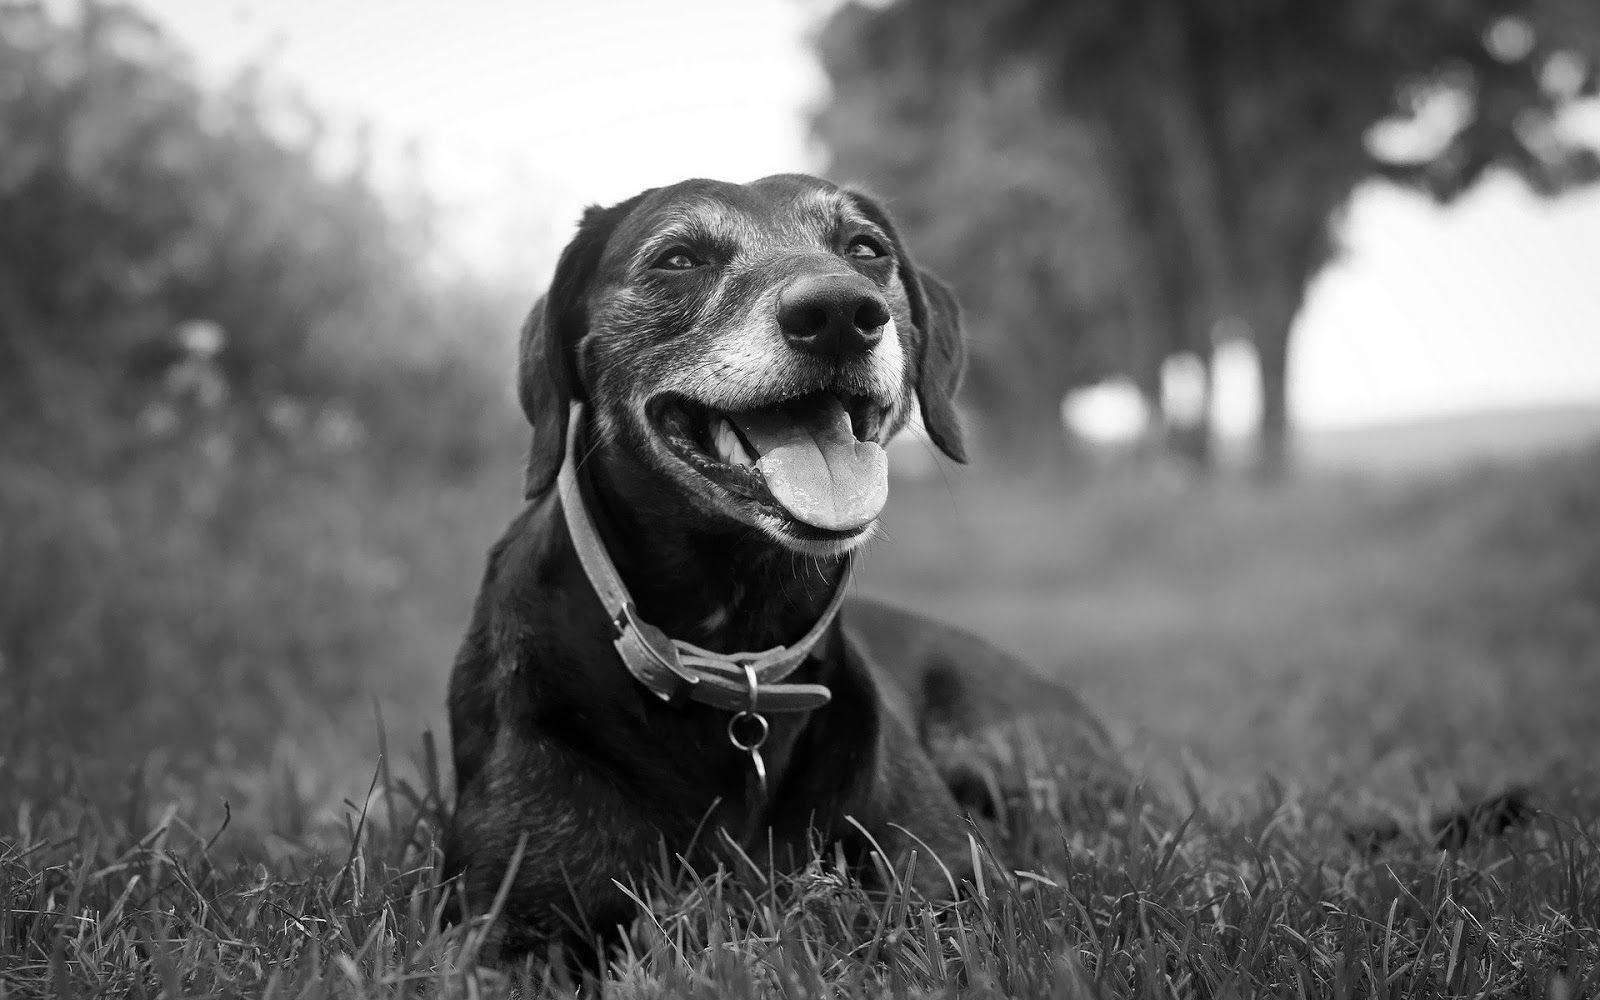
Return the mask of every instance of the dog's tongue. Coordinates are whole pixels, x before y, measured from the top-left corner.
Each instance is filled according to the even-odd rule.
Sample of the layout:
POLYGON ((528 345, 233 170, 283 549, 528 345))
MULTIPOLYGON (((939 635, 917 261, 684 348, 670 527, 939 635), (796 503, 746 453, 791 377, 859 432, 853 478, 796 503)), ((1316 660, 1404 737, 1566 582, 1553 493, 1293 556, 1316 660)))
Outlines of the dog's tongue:
POLYGON ((852 433, 849 415, 838 397, 828 395, 797 404, 729 415, 760 454, 757 463, 774 498, 796 519, 818 528, 840 531, 856 529, 877 517, 886 503, 888 487, 887 457, 883 448, 875 442, 859 442, 852 433))

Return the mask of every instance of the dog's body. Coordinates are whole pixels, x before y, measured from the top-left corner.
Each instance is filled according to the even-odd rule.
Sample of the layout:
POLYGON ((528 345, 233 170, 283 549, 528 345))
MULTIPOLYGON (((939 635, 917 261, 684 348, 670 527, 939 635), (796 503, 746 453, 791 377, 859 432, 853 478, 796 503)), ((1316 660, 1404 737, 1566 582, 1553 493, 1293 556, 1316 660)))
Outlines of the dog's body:
MULTIPOLYGON (((534 430, 525 508, 495 548, 451 682, 450 710, 459 803, 446 842, 446 869, 461 873, 469 907, 486 909, 515 863, 502 913, 503 955, 558 938, 588 941, 628 921, 632 906, 616 885, 671 853, 703 865, 733 852, 782 865, 807 860, 816 845, 836 844, 856 863, 878 848, 895 860, 912 850, 933 851, 959 880, 969 855, 964 812, 1009 795, 972 764, 973 747, 1021 718, 1038 721, 1064 756, 1090 765, 1111 759, 1102 730, 1073 695, 973 637, 871 601, 851 599, 831 622, 826 615, 853 548, 871 533, 887 482, 880 447, 919 402, 928 436, 951 457, 963 457, 952 401, 962 356, 953 298, 911 263, 881 208, 814 178, 781 176, 742 186, 696 181, 648 192, 608 210, 591 210, 524 331, 520 394, 534 430), (763 712, 766 789, 753 780, 752 757, 730 743, 730 710, 654 690, 623 666, 616 640, 625 627, 602 603, 574 539, 582 534, 553 484, 564 464, 639 618, 685 644, 728 652, 792 644, 823 618, 821 640, 783 682, 826 687, 826 706, 763 712), (584 426, 567 427, 572 402, 587 404, 584 426)), ((917 866, 924 892, 949 891, 938 865, 917 866)))

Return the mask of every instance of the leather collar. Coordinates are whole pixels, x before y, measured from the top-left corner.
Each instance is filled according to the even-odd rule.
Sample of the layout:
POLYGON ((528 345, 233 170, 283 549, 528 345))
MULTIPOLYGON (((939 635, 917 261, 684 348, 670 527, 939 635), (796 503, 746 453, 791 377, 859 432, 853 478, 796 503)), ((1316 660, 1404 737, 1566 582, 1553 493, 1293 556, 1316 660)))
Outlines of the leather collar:
POLYGON ((578 440, 583 421, 583 405, 575 402, 570 407, 565 454, 557 482, 565 522, 590 585, 602 603, 617 633, 613 641, 621 660, 636 680, 662 700, 673 704, 686 699, 730 711, 773 712, 807 711, 828 704, 832 694, 825 685, 782 683, 810 655, 837 616, 854 567, 849 555, 822 615, 796 644, 755 652, 717 653, 671 637, 640 617, 584 503, 577 478, 578 440))

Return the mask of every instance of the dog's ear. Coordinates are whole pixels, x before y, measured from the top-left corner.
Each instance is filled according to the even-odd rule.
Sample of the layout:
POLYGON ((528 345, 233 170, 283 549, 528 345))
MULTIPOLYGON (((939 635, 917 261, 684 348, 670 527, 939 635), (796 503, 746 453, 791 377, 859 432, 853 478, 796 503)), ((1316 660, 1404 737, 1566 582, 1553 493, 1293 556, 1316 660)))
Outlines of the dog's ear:
POLYGON ((931 439, 949 457, 959 462, 966 462, 965 447, 955 400, 964 373, 966 350, 961 331, 959 305, 953 291, 941 280, 927 271, 916 271, 916 279, 925 304, 922 316, 916 320, 923 334, 917 384, 924 426, 931 439))
POLYGON ((518 397, 533 432, 525 474, 525 497, 531 499, 548 490, 556 475, 562 461, 572 384, 561 343, 549 316, 549 294, 536 302, 522 327, 518 360, 518 397))
POLYGON ((914 264, 887 212, 873 199, 856 191, 850 193, 857 206, 889 237, 900 265, 899 276, 908 296, 912 319, 920 334, 916 358, 916 386, 924 427, 931 440, 948 456, 958 462, 966 462, 964 439, 954 401, 963 375, 966 352, 961 330, 959 308, 955 295, 944 282, 914 264))
POLYGON ((555 481, 563 459, 570 403, 582 393, 574 362, 575 346, 588 329, 588 300, 590 288, 606 244, 620 222, 642 198, 642 194, 610 208, 591 206, 584 214, 577 232, 560 256, 548 292, 536 302, 521 330, 518 364, 518 397, 533 432, 525 478, 525 496, 531 500, 548 490, 555 481))

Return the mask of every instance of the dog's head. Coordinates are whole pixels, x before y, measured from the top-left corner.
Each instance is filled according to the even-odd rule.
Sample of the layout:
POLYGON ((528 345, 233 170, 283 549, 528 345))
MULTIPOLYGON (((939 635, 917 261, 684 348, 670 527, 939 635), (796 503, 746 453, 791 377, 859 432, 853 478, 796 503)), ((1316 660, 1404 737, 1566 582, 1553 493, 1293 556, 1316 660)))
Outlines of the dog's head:
POLYGON ((665 491, 703 516, 755 527, 789 549, 812 554, 840 554, 867 538, 886 499, 887 473, 883 445, 905 425, 916 398, 928 436, 947 456, 965 460, 953 401, 964 359, 955 300, 948 288, 913 264, 885 211, 869 198, 811 177, 780 174, 744 186, 698 179, 645 192, 610 208, 591 208, 561 257, 549 290, 532 311, 522 333, 518 395, 534 431, 525 489, 531 499, 551 488, 563 458, 569 403, 584 401, 592 422, 590 447, 623 450, 632 463, 660 478, 665 491))

